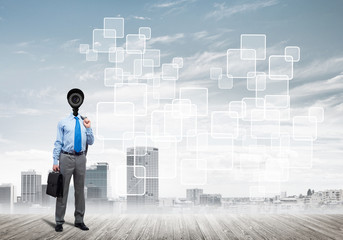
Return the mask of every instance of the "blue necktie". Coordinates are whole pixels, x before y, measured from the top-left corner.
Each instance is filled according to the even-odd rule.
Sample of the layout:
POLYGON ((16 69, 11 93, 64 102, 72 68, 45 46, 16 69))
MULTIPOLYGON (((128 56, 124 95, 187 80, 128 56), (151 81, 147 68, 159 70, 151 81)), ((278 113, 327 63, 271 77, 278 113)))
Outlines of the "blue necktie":
POLYGON ((74 143, 74 148, 75 152, 80 152, 82 148, 81 145, 81 130, 79 121, 78 117, 74 117, 76 120, 75 128, 74 143))

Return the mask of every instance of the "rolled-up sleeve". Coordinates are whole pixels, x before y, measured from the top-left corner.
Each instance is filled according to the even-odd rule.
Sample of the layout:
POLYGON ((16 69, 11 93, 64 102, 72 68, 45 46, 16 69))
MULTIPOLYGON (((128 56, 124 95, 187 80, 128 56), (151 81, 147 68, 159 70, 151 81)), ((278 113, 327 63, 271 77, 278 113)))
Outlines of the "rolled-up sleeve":
POLYGON ((57 130, 57 135, 56 140, 54 144, 53 155, 53 164, 56 165, 58 164, 58 161, 60 156, 61 150, 63 146, 63 125, 61 121, 58 123, 57 130))
POLYGON ((87 142, 88 145, 92 145, 94 142, 94 134, 93 136, 92 128, 86 128, 87 142))

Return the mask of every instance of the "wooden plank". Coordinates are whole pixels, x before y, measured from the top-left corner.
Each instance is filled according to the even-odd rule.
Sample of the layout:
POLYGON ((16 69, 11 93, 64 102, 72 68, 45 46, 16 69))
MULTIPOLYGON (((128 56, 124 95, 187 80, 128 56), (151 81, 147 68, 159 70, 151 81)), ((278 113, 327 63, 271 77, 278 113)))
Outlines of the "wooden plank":
POLYGON ((184 240, 195 239, 302 239, 342 239, 343 231, 343 215, 332 214, 328 215, 318 214, 291 214, 240 215, 220 214, 216 215, 210 214, 172 214, 160 215, 156 214, 150 215, 145 214, 139 215, 91 215, 85 217, 86 224, 90 227, 90 231, 83 231, 73 226, 74 221, 74 217, 70 215, 66 216, 66 220, 63 233, 56 233, 54 229, 54 215, 31 215, 0 215, 0 233, 1 239, 125 239, 129 240, 134 239, 180 239, 184 240))
POLYGON ((224 236, 224 239, 231 239, 235 240, 239 239, 231 230, 230 228, 227 228, 225 224, 224 225, 222 221, 215 215, 208 215, 207 217, 212 224, 212 228, 219 234, 224 236))
POLYGON ((316 217, 316 216, 300 215, 291 215, 295 218, 298 218, 303 224, 313 229, 317 232, 319 232, 330 237, 334 239, 338 239, 339 237, 343 236, 343 232, 342 229, 340 229, 342 225, 338 226, 339 225, 333 226, 335 225, 335 221, 319 221, 316 217))
POLYGON ((302 223, 297 219, 295 219, 295 218, 285 214, 286 215, 270 215, 272 219, 273 218, 281 223, 283 223, 288 227, 292 228, 295 232, 302 232, 300 233, 308 238, 315 239, 333 239, 321 233, 314 230, 315 229, 310 228, 302 223))
POLYGON ((309 239, 306 236, 299 234, 296 232, 291 228, 284 224, 274 220, 268 215, 264 215, 266 216, 256 217, 256 215, 253 219, 256 223, 257 224, 261 226, 264 230, 269 232, 272 234, 269 236, 276 236, 277 239, 289 239, 287 240, 293 239, 302 240, 309 239))
POLYGON ((195 240, 204 239, 204 237, 200 229, 193 216, 194 215, 190 215, 186 214, 188 215, 183 215, 184 217, 184 223, 188 231, 188 236, 189 236, 191 240, 195 240))

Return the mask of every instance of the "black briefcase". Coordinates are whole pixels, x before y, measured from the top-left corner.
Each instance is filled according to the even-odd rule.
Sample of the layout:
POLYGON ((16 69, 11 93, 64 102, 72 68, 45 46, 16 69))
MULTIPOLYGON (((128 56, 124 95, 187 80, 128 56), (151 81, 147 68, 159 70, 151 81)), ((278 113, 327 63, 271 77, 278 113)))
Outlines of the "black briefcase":
POLYGON ((64 180, 63 179, 63 175, 59 172, 50 172, 48 176, 47 187, 46 194, 51 196, 54 197, 63 197, 63 184, 64 180))

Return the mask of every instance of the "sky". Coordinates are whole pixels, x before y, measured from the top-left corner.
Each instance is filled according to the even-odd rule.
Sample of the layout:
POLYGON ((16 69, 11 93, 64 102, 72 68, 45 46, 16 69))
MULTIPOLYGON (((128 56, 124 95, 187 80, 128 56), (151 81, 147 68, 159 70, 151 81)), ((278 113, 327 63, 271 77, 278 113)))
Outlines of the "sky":
MULTIPOLYGON (((311 107, 322 107, 325 113, 324 122, 317 124, 317 139, 313 143, 313 159, 311 167, 290 169, 288 180, 281 183, 280 190, 293 194, 305 193, 309 187, 320 190, 342 187, 343 173, 342 153, 343 133, 342 123, 343 75, 342 16, 343 2, 339 0, 328 1, 312 0, 299 1, 293 0, 227 1, 184 0, 169 1, 1 1, 0 8, 0 183, 13 183, 17 188, 17 194, 20 195, 20 172, 33 168, 41 173, 45 182, 48 171, 52 166, 52 153, 58 121, 71 112, 65 96, 70 89, 76 87, 83 89, 86 97, 80 112, 90 118, 96 134, 97 106, 98 102, 113 102, 113 87, 104 87, 104 68, 112 66, 102 54, 96 62, 86 61, 85 55, 79 53, 79 44, 92 44, 92 29, 102 29, 104 17, 121 17, 125 19, 125 33, 137 33, 139 27, 150 27, 152 35, 146 46, 161 50, 161 62, 170 63, 174 57, 183 57, 183 64, 176 82, 176 89, 183 87, 208 87, 209 112, 224 109, 230 101, 239 101, 244 97, 254 97, 253 93, 244 89, 246 82, 241 79, 234 79, 234 88, 229 90, 219 89, 217 83, 210 79, 210 67, 225 67, 227 50, 240 47, 240 34, 266 34, 267 55, 282 55, 286 46, 298 46, 301 50, 301 60, 294 63, 293 79, 288 82, 292 116, 306 115, 311 107)), ((185 196, 185 188, 200 187, 209 193, 220 193, 224 196, 249 196, 250 187, 257 185, 237 171, 211 171, 206 185, 183 186, 180 182, 180 173, 178 168, 176 179, 160 180, 160 197, 185 196)), ((109 162, 112 178, 115 179, 115 165, 125 164, 125 153, 121 148, 121 141, 111 140, 103 141, 97 138, 94 146, 90 147, 87 166, 103 160, 109 162)), ((149 124, 149 118, 140 117, 138 126, 142 129, 149 124)), ((178 156, 193 156, 182 148, 182 141, 178 156)), ((257 66, 263 72, 269 67, 264 61, 257 66)), ((198 124, 206 124, 205 119, 198 124)), ((286 129, 289 122, 283 123, 286 129)), ((124 45, 120 39, 117 44, 124 45)), ((113 182, 112 192, 116 187, 113 182)))

